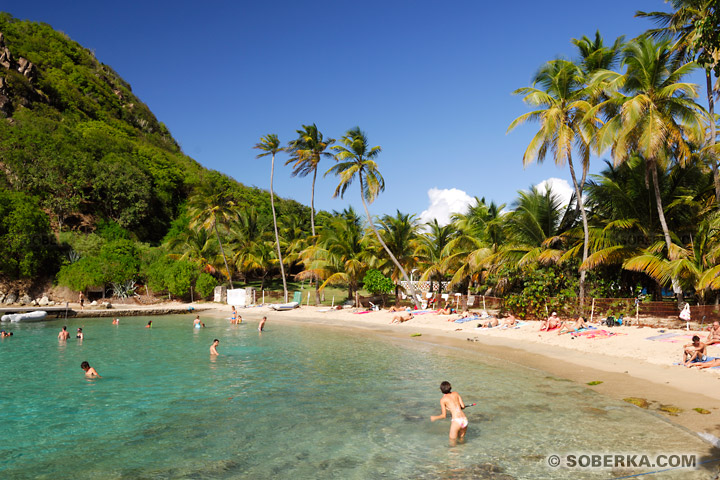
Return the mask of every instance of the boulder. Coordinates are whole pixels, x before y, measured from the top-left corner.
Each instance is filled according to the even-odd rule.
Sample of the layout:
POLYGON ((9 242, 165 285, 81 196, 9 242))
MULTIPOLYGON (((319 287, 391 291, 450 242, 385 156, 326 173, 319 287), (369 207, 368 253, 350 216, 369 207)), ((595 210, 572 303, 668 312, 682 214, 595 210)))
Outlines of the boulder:
POLYGON ((47 306, 53 306, 57 303, 55 302, 51 300, 51 301, 48 302, 47 306))
POLYGON ((49 303, 49 299, 47 296, 43 296, 37 301, 38 305, 43 306, 47 306, 49 303))
POLYGON ((37 302, 34 298, 30 303, 31 306, 36 306, 37 304, 37 302))
POLYGON ((5 299, 5 295, 4 293, 0 293, 0 303, 3 303, 5 299))
POLYGON ((32 304, 30 303, 34 300, 27 294, 23 294, 19 299, 19 303, 22 305, 25 305, 32 304))
POLYGON ((90 305, 91 306, 96 306, 98 305, 97 300, 96 302, 95 300, 91 302, 90 305))
POLYGON ((15 293, 10 293, 5 297, 4 302, 6 304, 12 304, 16 302, 18 297, 17 296, 15 293))

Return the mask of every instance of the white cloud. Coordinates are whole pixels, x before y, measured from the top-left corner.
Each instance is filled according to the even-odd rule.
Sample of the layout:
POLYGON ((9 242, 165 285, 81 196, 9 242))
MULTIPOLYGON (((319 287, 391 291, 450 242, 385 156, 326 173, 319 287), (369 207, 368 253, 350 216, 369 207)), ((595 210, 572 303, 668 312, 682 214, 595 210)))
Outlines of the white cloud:
POLYGON ((549 178, 537 184, 536 187, 540 192, 545 192, 546 185, 550 186, 554 194, 560 197, 562 208, 568 205, 574 191, 574 188, 570 186, 566 180, 552 177, 554 178, 549 178))
POLYGON ((474 203, 474 198, 463 191, 455 188, 449 189, 444 189, 432 188, 428 190, 429 203, 429 207, 420 214, 419 219, 422 223, 429 222, 436 218, 441 227, 450 223, 450 218, 453 213, 461 213, 465 211, 468 205, 474 203))

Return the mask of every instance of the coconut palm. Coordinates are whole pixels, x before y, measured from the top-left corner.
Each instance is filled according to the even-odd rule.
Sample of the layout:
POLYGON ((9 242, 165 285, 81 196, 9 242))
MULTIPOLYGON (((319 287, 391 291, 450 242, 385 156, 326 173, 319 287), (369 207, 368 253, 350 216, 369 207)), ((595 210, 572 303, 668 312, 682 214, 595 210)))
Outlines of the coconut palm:
MULTIPOLYGON (((671 261, 674 249, 664 213, 657 170, 667 161, 673 159, 683 167, 691 156, 691 143, 702 143, 704 110, 693 100, 697 95, 697 86, 680 81, 696 67, 694 63, 682 63, 677 51, 672 50, 669 41, 665 40, 656 43, 648 37, 642 37, 626 46, 623 52, 622 65, 626 67, 626 74, 607 71, 600 71, 593 80, 605 85, 612 94, 611 98, 589 110, 588 117, 594 116, 605 107, 618 111, 597 132, 595 146, 600 154, 610 147, 615 164, 625 162, 634 152, 644 157, 649 176, 653 182, 656 206, 668 254, 671 261)), ((676 278, 672 278, 672 283, 678 302, 682 302, 682 289, 676 278)))
MULTIPOLYGON (((561 167, 567 162, 574 188, 576 201, 581 215, 583 228, 583 253, 582 262, 586 260, 588 253, 588 219, 583 205, 582 186, 577 177, 572 154, 574 149, 578 153, 583 173, 581 179, 585 178, 589 166, 592 125, 584 118, 591 106, 587 99, 586 78, 579 66, 567 60, 555 60, 546 63, 535 76, 532 87, 521 88, 512 93, 524 96, 524 102, 541 109, 520 116, 509 125, 508 132, 530 119, 540 121, 540 129, 531 141, 523 156, 523 166, 527 165, 534 161, 543 162, 548 152, 552 153, 555 163, 561 167)), ((580 270, 579 297, 581 306, 584 302, 585 288, 585 270, 580 270)))
POLYGON ((370 226, 377 239, 398 269, 409 286, 414 303, 419 309, 419 304, 414 287, 409 280, 405 271, 383 240, 374 224, 368 208, 367 203, 372 203, 380 192, 384 190, 384 180, 377 167, 375 160, 381 152, 381 146, 370 147, 365 133, 361 131, 358 126, 347 131, 341 140, 342 144, 332 147, 335 152, 335 158, 338 163, 328 170, 325 175, 332 173, 341 178, 332 198, 341 197, 356 177, 359 183, 362 203, 370 226))
POLYGON ((265 241, 256 241, 244 249, 236 253, 233 259, 239 271, 259 273, 261 280, 261 290, 265 290, 265 285, 266 279, 270 271, 278 262, 277 257, 271 242, 265 241))
MULTIPOLYGON (((401 265, 407 270, 412 269, 416 263, 415 252, 419 228, 418 222, 416 216, 412 214, 403 214, 398 210, 395 216, 385 215, 381 218, 380 223, 381 229, 380 233, 382 237, 389 249, 401 265)), ((390 270, 390 278, 396 283, 396 300, 399 299, 399 285, 401 274, 400 270, 384 256, 382 256, 381 263, 378 267, 379 270, 384 271, 390 270)))
POLYGON ((318 164, 323 157, 331 158, 333 155, 326 150, 336 141, 331 138, 324 139, 323 135, 318 129, 316 125, 302 125, 302 130, 296 130, 298 138, 290 142, 286 150, 290 156, 285 165, 293 164, 292 176, 297 176, 304 177, 311 173, 313 175, 311 191, 311 231, 313 236, 316 236, 315 225, 314 196, 314 190, 318 164))
POLYGON ((438 284, 437 294, 442 293, 442 283, 451 270, 451 266, 448 260, 451 256, 450 246, 452 241, 456 234, 456 230, 455 226, 451 224, 440 226, 436 218, 426 224, 428 231, 419 238, 418 247, 415 253, 418 257, 423 269, 423 273, 421 277, 422 281, 431 280, 430 291, 432 292, 432 284, 433 280, 437 280, 438 284))
MULTIPOLYGON (((651 29, 646 33, 656 38, 661 37, 669 37, 675 40, 673 48, 679 51, 685 60, 694 60, 705 69, 708 110, 710 118, 707 144, 712 151, 716 141, 716 124, 714 110, 715 97, 720 96, 720 81, 718 77, 720 61, 720 49, 717 38, 718 9, 716 0, 669 0, 674 10, 673 12, 636 12, 636 16, 649 18, 657 24, 659 28, 651 29), (712 76, 714 70, 717 82, 713 83, 712 76), (711 41, 714 35, 715 41, 711 41)), ((716 203, 720 206, 720 171, 718 167, 716 152, 710 165, 713 173, 716 203)))
POLYGON ((263 151, 263 153, 258 154, 256 158, 261 158, 271 154, 270 196, 271 202, 271 207, 273 218, 273 223, 278 261, 282 279, 284 295, 284 301, 288 303, 288 293, 286 280, 278 232, 278 228, 274 200, 273 183, 275 155, 279 152, 285 150, 280 146, 280 142, 276 134, 269 134, 261 138, 260 142, 253 147, 263 151))
POLYGON ((341 212, 336 212, 323 228, 319 231, 318 240, 307 247, 304 251, 300 252, 300 257, 304 260, 305 268, 296 278, 301 279, 315 278, 325 280, 319 289, 322 290, 331 284, 346 284, 348 289, 348 299, 352 299, 368 267, 368 243, 367 238, 364 234, 360 219, 351 207, 341 212))
POLYGON ((231 286, 231 271, 230 271, 218 228, 218 223, 224 228, 236 214, 236 210, 235 203, 229 199, 225 192, 214 193, 208 189, 201 191, 195 194, 190 200, 190 205, 189 212, 191 216, 190 226, 194 228, 198 226, 207 230, 214 230, 226 270, 225 273, 229 286, 231 286))

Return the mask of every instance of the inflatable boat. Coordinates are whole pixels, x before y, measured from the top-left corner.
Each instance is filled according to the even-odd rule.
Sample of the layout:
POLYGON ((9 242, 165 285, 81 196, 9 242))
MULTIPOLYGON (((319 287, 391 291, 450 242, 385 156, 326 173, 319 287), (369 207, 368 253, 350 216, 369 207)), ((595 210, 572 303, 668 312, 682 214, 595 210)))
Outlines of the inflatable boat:
POLYGON ((47 316, 47 311, 33 311, 31 312, 25 313, 7 314, 2 316, 0 320, 4 322, 10 321, 11 322, 28 322, 39 321, 44 320, 47 316))
POLYGON ((287 310, 291 310, 299 307, 299 302, 288 302, 290 303, 278 304, 271 304, 270 307, 275 310, 278 311, 287 310))

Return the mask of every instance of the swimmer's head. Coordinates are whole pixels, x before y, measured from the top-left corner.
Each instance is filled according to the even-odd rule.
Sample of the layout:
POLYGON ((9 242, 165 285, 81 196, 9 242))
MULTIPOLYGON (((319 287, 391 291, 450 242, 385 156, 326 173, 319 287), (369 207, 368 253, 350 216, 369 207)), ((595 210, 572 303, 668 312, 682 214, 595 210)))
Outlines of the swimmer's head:
POLYGON ((700 340, 699 336, 696 335, 692 337, 692 341, 694 342, 698 342, 700 340))
POLYGON ((219 344, 219 340, 218 339, 214 339, 213 342, 215 344, 219 344))
POLYGON ((63 326, 62 330, 65 331, 67 330, 67 326, 63 326))
POLYGON ((446 381, 443 381, 440 386, 440 389, 443 394, 447 394, 450 393, 452 388, 450 382, 446 381))
POLYGON ((89 363, 87 361, 83 361, 81 364, 81 367, 82 369, 87 371, 90 367, 89 363))

